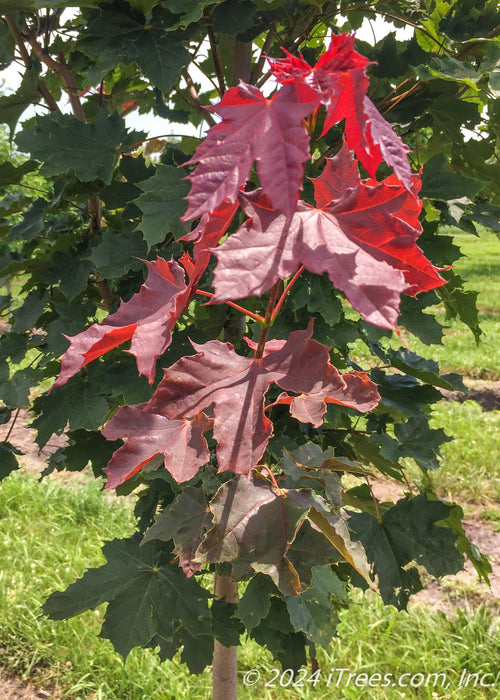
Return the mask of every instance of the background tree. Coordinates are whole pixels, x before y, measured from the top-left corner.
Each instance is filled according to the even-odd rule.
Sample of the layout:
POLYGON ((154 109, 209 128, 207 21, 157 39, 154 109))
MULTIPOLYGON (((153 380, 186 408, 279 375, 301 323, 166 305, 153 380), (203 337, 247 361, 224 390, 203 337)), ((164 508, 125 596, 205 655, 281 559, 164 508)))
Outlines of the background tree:
MULTIPOLYGON (((137 535, 105 544, 106 564, 48 600, 44 610, 59 619, 109 601, 102 633, 124 657, 135 646, 152 646, 166 659, 180 650, 191 671, 200 672, 214 657, 215 697, 231 697, 220 667, 235 669, 234 649, 244 632, 269 649, 285 668, 297 668, 335 633, 336 609, 347 605, 350 586, 368 586, 367 557, 384 601, 402 608, 423 585, 415 562, 437 577, 460 569, 464 553, 486 578, 489 564, 470 546, 460 523, 461 509, 437 499, 427 474, 439 466, 439 445, 451 438, 428 426, 433 404, 441 398, 440 388, 464 388, 458 375, 440 375, 436 363, 411 352, 412 335, 429 345, 440 342, 444 331, 433 312, 442 303, 449 318, 459 317, 480 338, 474 297, 451 267, 461 252, 442 224, 452 224, 475 235, 478 224, 498 229, 499 189, 497 174, 499 19, 495 3, 390 2, 362 5, 345 2, 146 0, 83 3, 3 0, 1 65, 21 64, 24 78, 16 94, 0 98, 0 115, 27 161, 0 165, 2 184, 11 186, 2 202, 2 229, 7 245, 0 260, 2 280, 22 280, 21 293, 2 301, 11 325, 2 342, 2 416, 30 404, 40 447, 55 433, 68 432, 69 444, 54 454, 46 470, 81 470, 88 465, 121 494, 136 492, 137 535), (234 258, 246 216, 261 220, 272 206, 290 216, 288 191, 302 187, 302 206, 320 205, 321 187, 343 198, 344 227, 361 215, 344 202, 379 190, 368 176, 399 190, 399 218, 415 220, 419 178, 410 175, 403 146, 377 114, 382 114, 408 146, 411 171, 421 174, 422 228, 418 244, 448 282, 402 298, 385 319, 371 313, 348 284, 333 284, 307 257, 300 268, 234 292, 244 277, 234 258), (230 439, 221 437, 226 414, 203 453, 201 431, 210 430, 214 415, 200 412, 190 425, 199 440, 189 466, 172 452, 172 419, 159 405, 180 404, 161 372, 178 382, 195 350, 214 340, 234 343, 223 362, 250 363, 254 350, 275 383, 265 399, 275 429, 252 480, 232 456, 230 439), (265 172, 266 144, 263 133, 250 145, 258 161, 240 198, 244 213, 209 189, 211 154, 221 132, 231 146, 231 99, 255 98, 255 91, 229 92, 241 80, 270 94, 288 95, 292 89, 311 144, 304 183, 276 160, 265 172), (279 374, 285 352, 263 342, 286 338, 291 357, 300 343, 308 347, 307 363, 321 360, 330 380, 335 368, 370 390, 375 382, 381 398, 376 409, 374 392, 362 407, 357 387, 352 402, 332 400, 332 393, 294 401, 292 394, 309 391, 279 374), (126 128, 123 116, 133 111, 160 116, 187 134, 153 138, 126 128), (376 16, 414 32, 404 41, 391 32, 374 46, 344 36, 376 16), (370 485, 378 473, 406 484, 408 495, 395 505, 378 502, 370 485), (324 55, 333 34, 334 87, 343 84, 343 97, 333 101, 324 55), (407 480, 403 464, 414 459, 426 478, 418 496, 407 480), (364 343, 372 356, 363 368, 351 357, 354 343, 364 343), (36 199, 25 178, 36 171, 46 179, 36 199), (37 104, 37 112, 13 137, 24 110, 37 104), (231 234, 216 258, 208 255, 225 231, 231 234), (246 513, 245 522, 231 522, 231 502, 246 513), (329 396, 324 421, 310 413, 329 396), (213 128, 207 140, 191 135, 202 124, 213 128), (273 201, 264 205, 254 189, 260 184, 273 201), (308 411, 308 420, 290 420, 290 412, 308 411), (228 545, 228 532, 238 526, 237 544, 228 545), (272 72, 286 88, 276 94, 272 72), (216 303, 203 304, 216 288, 216 303), (130 354, 117 346, 131 340, 130 354), (360 479, 350 487, 343 474, 360 479), (338 184, 327 174, 341 172, 338 184), (276 539, 277 522, 285 537, 276 539)), ((15 445, 3 442, 3 476, 16 467, 15 445)), ((213 381, 215 360, 199 382, 213 381)), ((382 295, 389 282, 374 278, 382 295)), ((375 259, 388 255, 379 241, 375 259)), ((283 108, 277 121, 293 120, 283 108)))

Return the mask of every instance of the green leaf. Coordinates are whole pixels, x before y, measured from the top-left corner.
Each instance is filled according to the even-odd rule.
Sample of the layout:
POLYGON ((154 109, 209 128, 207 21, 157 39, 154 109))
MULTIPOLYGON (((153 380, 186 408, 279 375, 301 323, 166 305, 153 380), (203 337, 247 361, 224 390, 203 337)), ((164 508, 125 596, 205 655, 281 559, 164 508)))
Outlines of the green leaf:
POLYGON ((33 61, 31 68, 25 70, 21 84, 16 93, 0 97, 0 122, 8 124, 11 136, 13 135, 17 124, 21 116, 24 112, 38 98, 38 82, 40 71, 40 63, 37 61, 33 61))
POLYGON ((422 80, 426 81, 432 78, 439 78, 452 81, 454 83, 462 83, 476 89, 476 84, 481 75, 470 65, 464 62, 458 60, 450 56, 440 58, 433 56, 427 64, 418 66, 414 69, 418 77, 422 80))
POLYGON ((99 196, 104 201, 105 207, 109 210, 119 209, 123 208, 137 198, 140 194, 140 189, 132 182, 124 182, 116 180, 113 180, 111 184, 100 191, 99 196))
POLYGON ((113 172, 127 134, 122 117, 115 113, 108 115, 104 109, 97 113, 94 123, 83 123, 66 114, 51 114, 36 117, 33 126, 26 126, 16 137, 16 141, 21 151, 31 154, 33 158, 41 162, 40 174, 48 177, 60 175, 73 171, 78 178, 84 182, 100 179, 109 184, 112 179, 113 172))
POLYGON ((21 239, 28 241, 32 240, 43 230, 44 224, 44 215, 45 209, 48 204, 46 200, 40 198, 36 200, 23 216, 23 220, 18 224, 12 228, 9 234, 9 240, 13 241, 21 239))
POLYGON ((174 552, 179 558, 179 563, 187 577, 201 570, 201 565, 193 562, 196 550, 201 542, 206 530, 210 528, 212 517, 202 488, 186 487, 164 511, 157 516, 154 523, 144 536, 143 543, 155 539, 159 539, 164 541, 173 540, 175 545, 174 552))
POLYGON ((2 0, 1 11, 2 13, 22 11, 20 12, 30 12, 34 10, 33 0, 2 0))
POLYGON ((79 429, 68 433, 68 445, 57 449, 50 457, 48 465, 42 474, 46 475, 55 470, 81 471, 90 463, 95 476, 102 475, 104 468, 111 458, 114 451, 120 446, 120 442, 107 440, 98 432, 79 429))
POLYGON ((102 425, 109 410, 108 403, 99 393, 95 393, 98 388, 83 381, 81 376, 70 380, 65 386, 56 388, 49 394, 43 395, 34 401, 34 412, 40 415, 32 421, 32 427, 38 431, 37 441, 40 447, 44 446, 53 433, 59 433, 64 429, 68 422, 72 431, 81 428, 93 431, 102 425), (76 395, 79 400, 74 400, 76 395))
POLYGON ((353 533, 363 544, 374 571, 378 578, 378 585, 381 596, 386 605, 390 604, 401 610, 406 609, 410 596, 421 590, 423 585, 416 567, 404 567, 406 553, 400 554, 397 541, 393 543, 389 534, 383 524, 378 521, 376 517, 365 512, 361 513, 350 513, 350 528, 353 533))
POLYGON ((169 16, 166 12, 164 22, 162 13, 154 14, 156 21, 150 24, 141 24, 136 18, 120 9, 114 9, 110 4, 101 9, 100 16, 90 23, 84 35, 77 44, 77 49, 98 60, 97 68, 93 72, 100 75, 120 63, 130 64, 135 62, 154 86, 166 94, 179 79, 183 66, 190 62, 191 56, 182 43, 182 37, 171 31, 169 16))
POLYGON ((447 163, 446 158, 441 154, 437 154, 430 159, 424 166, 422 174, 422 187, 419 197, 445 201, 466 197, 473 199, 485 186, 485 182, 462 174, 445 170, 447 163))
POLYGON ((212 620, 212 627, 214 635, 221 644, 226 647, 238 646, 240 642, 240 636, 243 632, 244 628, 241 622, 235 615, 237 604, 233 603, 229 603, 224 599, 217 599, 213 601, 211 608, 212 620))
POLYGON ((82 260, 74 253, 69 255, 63 254, 54 254, 53 259, 59 271, 60 279, 60 290, 69 301, 75 299, 82 291, 86 290, 93 267, 90 261, 82 260))
POLYGON ((142 259, 146 257, 147 252, 145 243, 140 235, 133 233, 129 235, 122 234, 109 230, 105 230, 102 235, 101 240, 97 245, 90 250, 89 256, 90 260, 100 274, 101 278, 112 278, 121 276, 130 270, 134 270, 142 267, 142 259))
POLYGON ((432 360, 425 359, 405 348, 401 348, 396 351, 389 349, 387 353, 392 366, 426 383, 449 390, 454 390, 467 391, 461 376, 455 373, 440 375, 438 363, 432 360))
POLYGON ((330 600, 333 595, 341 606, 345 606, 348 601, 345 584, 338 577, 328 566, 317 566, 313 568, 312 587, 300 595, 286 598, 286 602, 291 622, 296 632, 303 631, 312 642, 320 645, 327 649, 336 635, 336 629, 339 622, 339 618, 330 600))
MULTIPOLYGON (((401 298, 400 313, 398 324, 405 327, 425 344, 429 345, 438 344, 442 344, 443 331, 443 327, 432 314, 423 312, 422 309, 429 306, 424 293, 415 298, 403 294, 401 298)), ((436 302, 440 300, 436 296, 436 302)))
MULTIPOLYGON (((0 423, 1 425, 5 424, 9 422, 11 418, 12 412, 9 408, 5 406, 0 406, 0 423)), ((7 370, 7 377, 2 377, 2 381, 5 381, 5 379, 8 379, 8 368, 7 364, 2 359, 0 366, 3 368, 4 363, 7 370)))
POLYGON ((407 497, 385 512, 380 521, 366 513, 350 513, 349 526, 353 533, 361 540, 378 577, 380 592, 385 603, 394 605, 400 609, 406 608, 409 597, 423 587, 417 570, 408 564, 414 561, 436 577, 457 573, 463 566, 463 558, 455 546, 457 535, 451 529, 435 524, 449 517, 452 507, 440 501, 428 500, 423 494, 413 498, 407 497))
POLYGON ((331 326, 335 325, 340 320, 343 310, 341 302, 339 298, 335 293, 331 283, 326 275, 321 275, 303 274, 300 279, 299 283, 294 288, 291 298, 291 307, 294 311, 305 306, 312 314, 319 313, 327 324, 331 326))
POLYGON ((172 636, 168 640, 159 634, 155 635, 147 646, 153 649, 159 647, 158 654, 161 660, 169 659, 173 659, 179 649, 183 649, 180 658, 181 662, 186 663, 191 673, 196 674, 200 674, 206 667, 212 663, 214 644, 214 639, 212 634, 201 634, 197 636, 192 635, 183 627, 179 625, 172 636))
POLYGON ((29 396, 31 388, 35 386, 40 382, 41 378, 40 370, 30 367, 16 371, 9 380, 0 385, 0 399, 8 406, 12 408, 20 408, 29 406, 30 402, 29 396))
POLYGON ((24 331, 30 329, 36 325, 36 323, 42 314, 49 298, 48 292, 40 293, 37 289, 28 294, 23 303, 14 313, 14 322, 12 326, 12 331, 24 331))
POLYGON ((481 553, 476 545, 470 541, 465 531, 462 523, 464 516, 463 508, 454 503, 447 518, 440 523, 450 528, 457 534, 456 547, 461 554, 465 554, 474 566, 479 576, 486 581, 490 585, 489 576, 492 572, 492 566, 487 556, 481 553))
POLYGON ((188 229, 180 220, 186 209, 187 204, 184 200, 190 188, 189 183, 183 179, 186 175, 181 170, 172 166, 160 164, 157 168, 154 176, 139 184, 144 193, 133 202, 144 212, 139 228, 143 233, 149 247, 163 242, 168 234, 172 234, 177 238, 185 234, 188 229))
POLYGON ((396 374, 390 375, 386 374, 381 370, 376 369, 371 372, 371 377, 377 384, 382 400, 383 405, 405 415, 412 416, 420 416, 430 403, 434 403, 442 399, 442 394, 436 389, 429 385, 421 386, 415 377, 396 374))
MULTIPOLYGON (((14 59, 15 41, 8 27, 5 22, 0 22, 0 71, 6 68, 11 64, 14 59)), ((4 2, 2 2, 2 13, 10 11, 3 9, 4 2)), ((18 5, 15 10, 19 9, 18 5)))
POLYGON ((256 626, 251 630, 250 635, 259 645, 267 647, 275 659, 281 663, 283 669, 289 669, 297 670, 306 663, 305 647, 306 639, 302 632, 295 632, 291 623, 287 605, 283 600, 277 597, 272 597, 268 615, 256 626))
POLYGON ((469 327, 472 332, 477 344, 483 332, 479 325, 477 303, 478 292, 463 290, 463 278, 450 271, 444 274, 449 280, 447 284, 439 288, 437 292, 445 304, 446 312, 446 318, 458 318, 469 327))
MULTIPOLYGON (((26 174, 34 171, 38 166, 34 161, 28 160, 17 167, 8 161, 0 164, 0 187, 5 187, 9 185, 20 183, 23 178, 26 174)), ((0 23, 0 27, 2 27, 3 23, 0 23)))
POLYGON ((250 581, 245 591, 239 602, 236 614, 243 622, 247 630, 250 630, 257 626, 269 613, 271 605, 271 596, 275 596, 278 592, 276 587, 269 577, 262 574, 256 574, 250 581))
POLYGON ((418 416, 420 417, 411 418, 405 423, 396 424, 394 429, 396 437, 399 442, 400 455, 413 458, 423 469, 437 469, 440 465, 438 459, 441 455, 439 448, 441 444, 451 441, 453 438, 447 436, 441 428, 437 429, 430 429, 426 416, 418 416))
POLYGON ((19 455, 24 454, 19 450, 8 442, 2 441, 0 444, 0 481, 7 476, 13 471, 19 468, 19 465, 15 455, 19 455))
POLYGON ((336 563, 342 560, 340 552, 327 541, 322 533, 312 527, 307 520, 302 525, 288 551, 288 557, 294 567, 297 571, 303 587, 311 585, 312 570, 314 566, 324 565, 336 563))
POLYGON ((108 563, 101 567, 88 570, 79 580, 72 584, 63 592, 56 592, 49 596, 43 607, 44 613, 54 620, 67 619, 89 609, 94 609, 102 603, 109 601, 100 635, 110 640, 117 651, 125 658, 134 646, 146 646, 157 633, 168 639, 172 637, 177 626, 182 624, 194 637, 207 630, 203 623, 209 616, 207 599, 211 596, 192 579, 187 579, 179 568, 168 563, 169 553, 165 546, 157 542, 151 542, 139 547, 139 535, 134 535, 131 539, 115 540, 105 543, 102 551, 108 563))
POLYGON ((179 20, 171 25, 171 29, 177 29, 178 27, 185 28, 191 23, 199 21, 203 16, 203 11, 205 7, 216 4, 216 0, 163 0, 162 5, 164 7, 173 13, 181 16, 179 20))
MULTIPOLYGON (((35 8, 39 9, 54 8, 71 8, 76 6, 75 0, 31 0, 31 1, 35 8)), ((100 0, 84 0, 79 2, 77 6, 80 7, 95 7, 99 5, 100 0)))
MULTIPOLYGON (((363 463, 367 462, 372 464, 379 469, 382 473, 392 477, 398 480, 402 479, 401 472, 395 461, 395 456, 399 457, 399 452, 394 452, 391 446, 394 441, 385 433, 375 433, 369 436, 355 434, 351 436, 350 441, 355 450, 357 456, 363 463)), ((396 451, 398 446, 393 446, 396 451)))

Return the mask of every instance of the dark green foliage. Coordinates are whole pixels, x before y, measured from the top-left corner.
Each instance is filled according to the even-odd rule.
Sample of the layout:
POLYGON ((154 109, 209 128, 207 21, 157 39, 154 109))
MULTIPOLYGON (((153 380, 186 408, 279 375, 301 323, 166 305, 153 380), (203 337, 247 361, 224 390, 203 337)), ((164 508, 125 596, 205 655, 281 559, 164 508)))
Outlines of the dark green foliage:
POLYGON ((432 575, 439 577, 447 573, 455 573, 463 567, 463 559, 454 546, 457 535, 450 529, 435 523, 446 519, 450 514, 452 507, 438 501, 429 501, 422 494, 412 499, 405 498, 385 512, 380 520, 367 513, 351 513, 349 526, 355 535, 362 541, 377 576, 380 590, 384 602, 405 610, 410 596, 423 587, 416 566, 407 566, 412 562, 424 566, 432 575))

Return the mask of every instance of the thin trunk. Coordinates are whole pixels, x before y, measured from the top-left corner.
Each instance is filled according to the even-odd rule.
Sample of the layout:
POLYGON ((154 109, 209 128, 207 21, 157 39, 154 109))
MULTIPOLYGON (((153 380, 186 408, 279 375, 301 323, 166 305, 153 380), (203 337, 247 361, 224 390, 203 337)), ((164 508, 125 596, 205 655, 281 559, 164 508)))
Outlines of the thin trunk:
MULTIPOLYGON (((237 654, 237 647, 226 647, 214 639, 214 648, 212 672, 212 687, 213 691, 212 700, 237 700, 237 673, 238 669, 237 654)), ((240 42, 236 40, 233 57, 233 69, 231 79, 231 84, 236 85, 240 79, 249 82, 251 74, 252 44, 240 42)), ((225 598, 228 603, 238 603, 238 588, 237 583, 226 577, 215 574, 214 579, 214 594, 216 599, 225 598)), ((243 336, 245 318, 233 318, 228 320, 225 329, 225 340, 230 332, 237 337, 243 336), (234 322, 231 326, 230 320, 234 322)), ((223 87, 223 78, 219 77, 219 81, 223 87)), ((214 55, 214 63, 216 63, 217 56, 214 55)))
MULTIPOLYGON (((225 647, 216 640, 214 641, 213 670, 212 674, 213 682, 213 691, 212 700, 237 700, 237 647, 225 647)), ((217 599, 225 598, 227 602, 234 603, 238 602, 238 590, 237 583, 226 577, 215 574, 214 581, 214 594, 217 599)))

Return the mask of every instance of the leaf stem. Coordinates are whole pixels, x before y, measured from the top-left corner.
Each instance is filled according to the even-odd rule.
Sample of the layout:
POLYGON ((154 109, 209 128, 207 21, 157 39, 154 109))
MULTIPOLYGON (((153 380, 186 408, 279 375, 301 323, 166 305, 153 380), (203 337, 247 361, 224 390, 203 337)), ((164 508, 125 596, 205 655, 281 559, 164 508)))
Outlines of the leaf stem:
POLYGON ((283 284, 282 280, 278 280, 273 286, 271 290, 265 315, 262 326, 257 348, 255 352, 255 359, 259 359, 262 358, 269 330, 273 322, 273 312, 276 302, 276 300, 279 294, 283 284))
POLYGON ((414 496, 414 493, 410 483, 407 477, 406 473, 401 465, 398 462, 398 466, 405 481, 406 485, 408 488, 409 492, 412 497, 414 496))
POLYGON ((20 413, 21 408, 18 408, 12 420, 11 425, 10 425, 6 436, 4 440, 6 442, 8 442, 15 425, 20 413))
POLYGON ((275 319, 282 307, 288 293, 299 277, 306 268, 302 265, 287 285, 282 294, 272 313, 272 321, 274 322, 275 319))
MULTIPOLYGON (((239 311, 245 315, 253 319, 262 325, 265 321, 264 317, 259 314, 254 313, 243 307, 231 301, 227 301, 226 304, 231 307, 239 311)), ((213 298, 214 294, 213 293, 197 289, 195 293, 208 297, 213 298)))
POLYGON ((365 477, 366 482, 368 486, 372 500, 374 504, 377 519, 380 524, 382 520, 380 513, 377 499, 376 499, 370 482, 368 478, 369 477, 365 477))

